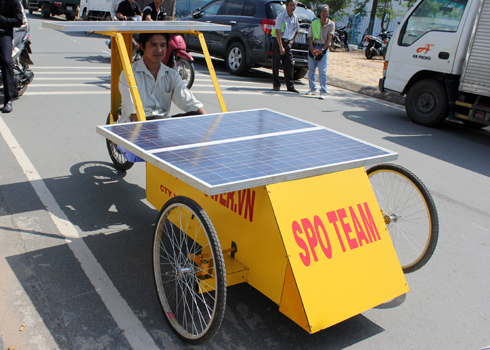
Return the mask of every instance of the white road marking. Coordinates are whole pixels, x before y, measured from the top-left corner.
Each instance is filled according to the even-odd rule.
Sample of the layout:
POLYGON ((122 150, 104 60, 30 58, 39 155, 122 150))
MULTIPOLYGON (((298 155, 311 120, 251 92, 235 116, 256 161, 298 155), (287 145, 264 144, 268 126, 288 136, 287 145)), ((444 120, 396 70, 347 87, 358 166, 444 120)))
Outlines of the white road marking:
POLYGON ((49 214, 51 219, 56 226, 60 234, 64 236, 65 240, 75 256, 80 263, 81 267, 99 295, 131 346, 135 349, 152 349, 159 350, 153 339, 136 316, 117 290, 108 276, 99 264, 94 256, 76 229, 66 216, 47 187, 45 183, 1 117, 0 118, 0 132, 36 193, 46 208, 49 214))

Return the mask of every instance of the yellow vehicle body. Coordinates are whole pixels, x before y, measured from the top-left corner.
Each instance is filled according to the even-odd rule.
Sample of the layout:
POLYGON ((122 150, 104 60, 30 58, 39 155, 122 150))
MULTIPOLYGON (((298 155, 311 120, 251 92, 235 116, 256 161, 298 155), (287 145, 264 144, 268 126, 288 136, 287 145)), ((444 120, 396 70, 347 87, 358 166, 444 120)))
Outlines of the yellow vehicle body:
POLYGON ((236 245, 236 253, 225 253, 225 266, 228 286, 246 281, 277 304, 280 311, 310 333, 324 329, 407 292, 408 287, 367 175, 363 167, 323 175, 216 195, 208 196, 147 162, 147 199, 159 210, 168 199, 180 195, 192 198, 203 208, 210 218, 217 232, 223 251, 236 245))

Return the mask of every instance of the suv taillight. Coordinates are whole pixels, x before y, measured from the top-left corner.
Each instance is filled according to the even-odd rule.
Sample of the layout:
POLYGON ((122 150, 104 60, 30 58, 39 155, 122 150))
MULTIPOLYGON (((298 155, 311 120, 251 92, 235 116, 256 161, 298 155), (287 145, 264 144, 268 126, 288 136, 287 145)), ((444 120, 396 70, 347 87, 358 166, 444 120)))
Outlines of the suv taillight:
POLYGON ((262 27, 264 31, 267 35, 271 35, 272 31, 273 29, 274 31, 275 23, 276 23, 275 19, 262 19, 261 22, 262 27))

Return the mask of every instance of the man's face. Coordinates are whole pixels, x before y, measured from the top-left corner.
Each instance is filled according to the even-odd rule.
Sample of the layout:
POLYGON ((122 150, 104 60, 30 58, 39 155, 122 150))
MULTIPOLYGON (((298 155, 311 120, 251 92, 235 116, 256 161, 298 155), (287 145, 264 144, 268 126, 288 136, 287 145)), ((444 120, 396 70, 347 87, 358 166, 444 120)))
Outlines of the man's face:
POLYGON ((162 61, 166 53, 167 49, 167 40, 165 36, 161 34, 155 34, 146 42, 144 47, 142 48, 143 52, 143 58, 145 62, 158 63, 162 61))
POLYGON ((324 18, 324 19, 328 18, 329 14, 329 10, 324 8, 321 13, 322 18, 324 18))
POLYGON ((292 1, 290 2, 286 5, 286 9, 289 16, 291 16, 295 10, 297 5, 296 1, 292 1))

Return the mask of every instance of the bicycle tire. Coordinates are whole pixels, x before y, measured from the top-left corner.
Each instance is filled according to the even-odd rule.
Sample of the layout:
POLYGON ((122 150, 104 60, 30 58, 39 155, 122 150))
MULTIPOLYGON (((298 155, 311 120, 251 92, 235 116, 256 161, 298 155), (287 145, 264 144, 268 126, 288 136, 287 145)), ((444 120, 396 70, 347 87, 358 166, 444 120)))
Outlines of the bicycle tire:
POLYGON ((153 248, 153 264, 155 283, 161 306, 172 329, 182 340, 193 345, 198 345, 208 341, 216 334, 223 320, 226 301, 226 276, 223 255, 217 234, 209 218, 202 208, 190 198, 179 196, 167 201, 160 212, 156 225, 153 248))
MULTIPOLYGON (((131 162, 127 159, 123 153, 121 153, 116 144, 111 141, 112 140, 106 139, 106 143, 109 155, 114 165, 118 170, 125 171, 130 169, 134 164, 135 163, 131 162)), ((109 114, 106 121, 106 125, 110 125, 111 123, 111 118, 110 112, 109 114)))
POLYGON ((432 197, 422 181, 406 168, 394 164, 387 163, 374 166, 366 171, 369 178, 380 207, 391 238, 404 273, 410 273, 416 271, 426 264, 432 256, 437 244, 439 232, 439 223, 437 211, 432 197))

